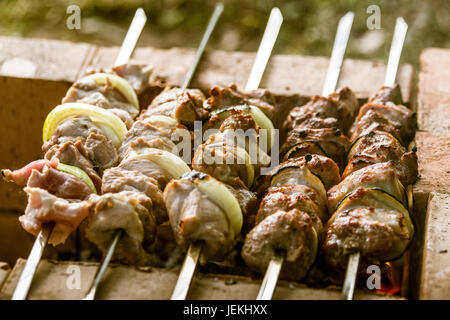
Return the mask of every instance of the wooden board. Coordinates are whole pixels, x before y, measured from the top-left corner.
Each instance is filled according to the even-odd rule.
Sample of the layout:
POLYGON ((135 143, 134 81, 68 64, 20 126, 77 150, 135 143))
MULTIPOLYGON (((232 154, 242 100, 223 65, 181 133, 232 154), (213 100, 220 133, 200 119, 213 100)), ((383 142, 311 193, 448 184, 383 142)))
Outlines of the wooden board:
MULTIPOLYGON (((139 269, 120 265, 111 265, 97 294, 97 299, 169 299, 176 281, 179 272, 153 268, 143 268, 139 269)), ((87 291, 99 264, 91 263, 69 262, 56 262, 44 260, 40 264, 34 281, 30 290, 29 299, 81 299, 87 291), (67 285, 68 278, 74 274, 69 268, 74 266, 80 269, 80 289, 69 289, 67 285)), ((208 275, 197 273, 187 299, 204 300, 216 299, 223 300, 254 300, 259 290, 260 282, 247 278, 234 276, 208 275)), ((309 288, 304 285, 288 283, 280 281, 274 295, 274 299, 293 300, 320 300, 329 299, 336 300, 340 299, 340 290, 336 288, 322 289, 309 288)), ((0 296, 6 298, 12 295, 25 261, 21 259, 17 263, 0 291, 0 296)), ((376 299, 392 299, 397 300, 402 298, 385 296, 358 290, 355 294, 355 299, 371 300, 376 299)))

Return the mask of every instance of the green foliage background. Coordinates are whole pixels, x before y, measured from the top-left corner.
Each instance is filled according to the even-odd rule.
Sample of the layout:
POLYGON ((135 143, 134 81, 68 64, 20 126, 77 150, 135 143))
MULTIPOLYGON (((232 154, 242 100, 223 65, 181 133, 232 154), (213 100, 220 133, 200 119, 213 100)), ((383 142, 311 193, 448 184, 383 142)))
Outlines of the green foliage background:
MULTIPOLYGON (((284 16, 284 21, 275 50, 275 53, 317 55, 329 56, 338 19, 349 10, 355 11, 355 20, 346 57, 386 60, 396 17, 403 16, 410 27, 402 59, 417 66, 420 52, 425 46, 450 47, 450 0, 405 0, 401 1, 389 0, 358 1, 354 0, 318 0, 314 1, 288 0, 273 1, 269 0, 224 0, 225 10, 209 47, 217 49, 253 51, 257 49, 271 8, 278 5, 284 16), (381 9, 381 30, 369 31, 365 22, 370 15, 366 12, 368 5, 377 4, 381 9)), ((90 42, 105 45, 120 45, 135 10, 139 7, 143 7, 150 18, 139 44, 161 47, 183 46, 188 47, 196 47, 216 2, 205 0, 133 0, 125 1, 103 0, 0 0, 0 35, 49 38, 65 40, 90 42), (66 26, 66 7, 72 4, 80 5, 82 17, 80 30, 69 30, 66 26)))

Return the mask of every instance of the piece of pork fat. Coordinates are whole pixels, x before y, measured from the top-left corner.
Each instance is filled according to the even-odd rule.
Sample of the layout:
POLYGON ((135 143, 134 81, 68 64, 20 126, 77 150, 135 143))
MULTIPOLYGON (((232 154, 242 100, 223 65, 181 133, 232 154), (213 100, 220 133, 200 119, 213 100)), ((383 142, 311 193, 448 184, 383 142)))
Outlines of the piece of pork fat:
POLYGON ((315 259, 317 244, 317 235, 310 217, 307 213, 293 209, 287 212, 280 210, 268 216, 257 225, 247 234, 241 255, 245 262, 250 268, 262 273, 266 271, 270 261, 279 250, 285 253, 285 260, 279 277, 286 280, 299 281, 304 277, 315 259))
POLYGON ((267 89, 259 89, 248 92, 241 92, 234 83, 232 85, 223 88, 219 87, 213 87, 210 91, 210 97, 205 101, 204 106, 209 112, 220 110, 230 106, 243 105, 252 105, 257 107, 263 111, 269 119, 273 121, 276 114, 275 108, 276 102, 275 98, 267 89))
POLYGON ((185 251, 190 243, 199 241, 203 243, 202 256, 209 261, 222 261, 232 248, 234 244, 234 233, 226 215, 220 207, 212 201, 191 182, 187 180, 184 179, 180 180, 172 180, 167 186, 164 191, 164 198, 170 221, 177 242, 185 251))
POLYGON ((41 171, 46 166, 57 168, 58 164, 59 164, 59 160, 55 158, 51 160, 43 159, 37 160, 30 163, 23 167, 23 168, 12 171, 8 169, 0 170, 4 180, 9 182, 13 182, 21 186, 25 186, 30 176, 34 170, 41 171))
POLYGON ((64 143, 52 146, 46 153, 44 157, 49 160, 58 159, 61 163, 77 167, 81 169, 88 174, 95 186, 97 191, 100 192, 101 188, 101 179, 97 172, 94 170, 94 166, 92 164, 88 159, 88 155, 85 153, 86 151, 80 141, 76 142, 68 141, 64 143))
POLYGON ((156 230, 155 218, 146 208, 139 199, 142 193, 130 191, 124 191, 117 193, 108 193, 100 196, 96 195, 92 195, 89 201, 92 205, 85 230, 87 239, 93 243, 101 250, 105 252, 115 236, 116 232, 123 231, 117 244, 114 256, 115 260, 129 264, 136 265, 145 265, 150 263, 151 259, 148 252, 154 242, 156 230))
POLYGON ((44 189, 31 187, 23 188, 28 196, 28 202, 24 215, 20 216, 19 220, 25 230, 33 235, 37 236, 43 225, 52 222, 55 224, 49 239, 49 243, 55 246, 64 243, 67 238, 89 214, 89 209, 91 205, 88 201, 72 200, 63 199, 51 194, 44 189))
POLYGON ((27 185, 28 187, 37 188, 41 188, 58 197, 66 199, 74 199, 83 200, 88 198, 92 191, 84 181, 73 175, 57 170, 52 167, 44 166, 41 172, 37 170, 33 170, 28 180, 27 185))
POLYGON ((115 167, 105 171, 103 177, 102 194, 109 193, 118 193, 122 191, 132 191, 136 192, 136 196, 141 202, 155 217, 157 225, 169 220, 168 219, 167 213, 163 198, 163 193, 158 182, 154 179, 143 174, 136 170, 126 170, 119 167, 115 167), (145 196, 149 198, 150 201, 144 201, 145 196), (138 194, 142 192, 142 196, 138 194))
POLYGON ((203 105, 205 98, 204 94, 200 90, 196 89, 166 88, 156 97, 145 111, 140 115, 139 119, 142 120, 153 115, 161 115, 171 117, 177 120, 178 122, 188 126, 192 126, 196 120, 204 120, 209 116, 209 112, 203 108, 203 105))

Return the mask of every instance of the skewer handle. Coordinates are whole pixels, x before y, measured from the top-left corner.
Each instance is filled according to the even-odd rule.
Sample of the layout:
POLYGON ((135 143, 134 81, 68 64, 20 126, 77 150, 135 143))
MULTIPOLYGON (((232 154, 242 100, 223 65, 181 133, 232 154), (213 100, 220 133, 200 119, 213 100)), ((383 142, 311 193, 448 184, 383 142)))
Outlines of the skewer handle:
POLYGON ((349 12, 341 18, 339 22, 334 43, 328 69, 323 88, 322 92, 322 96, 327 96, 331 93, 335 91, 339 77, 345 53, 348 41, 354 18, 354 12, 349 12))
POLYGON ((260 45, 258 49, 254 63, 249 77, 246 85, 245 90, 246 91, 256 90, 259 86, 265 69, 269 59, 283 21, 283 17, 280 10, 276 7, 272 9, 264 34, 260 45))
POLYGON ((274 258, 270 262, 266 272, 261 286, 258 295, 256 299, 259 300, 271 300, 277 284, 278 278, 286 255, 280 254, 276 254, 274 258))
POLYGON ((186 89, 189 85, 195 72, 203 54, 210 37, 223 11, 224 7, 222 3, 218 3, 216 6, 212 16, 209 22, 198 49, 197 50, 195 59, 186 77, 182 86, 182 89, 186 89))
POLYGON ((386 72, 384 83, 384 86, 393 86, 395 83, 401 54, 404 43, 406 36, 408 25, 402 17, 397 17, 396 24, 395 28, 391 47, 386 72))
POLYGON ((196 243, 192 243, 189 247, 187 254, 184 261, 176 284, 172 295, 170 300, 185 300, 187 296, 188 291, 201 253, 202 248, 202 244, 196 243))
POLYGON ((345 277, 341 299, 344 300, 352 300, 354 292, 355 286, 358 270, 360 259, 360 254, 358 251, 357 253, 351 254, 349 257, 348 265, 345 277))
POLYGON ((123 231, 117 231, 115 235, 113 240, 107 250, 102 260, 89 290, 85 297, 81 300, 94 300, 99 285, 114 253, 116 246, 121 235, 123 231))
POLYGON ((53 224, 49 225, 44 225, 38 235, 35 241, 33 246, 20 277, 12 297, 12 300, 24 300, 27 298, 31 284, 45 248, 53 228, 53 224))
POLYGON ((139 8, 136 12, 128 30, 125 38, 122 44, 118 55, 114 63, 114 67, 115 66, 121 65, 127 62, 130 58, 132 54, 145 24, 146 24, 147 18, 145 13, 143 9, 139 8))

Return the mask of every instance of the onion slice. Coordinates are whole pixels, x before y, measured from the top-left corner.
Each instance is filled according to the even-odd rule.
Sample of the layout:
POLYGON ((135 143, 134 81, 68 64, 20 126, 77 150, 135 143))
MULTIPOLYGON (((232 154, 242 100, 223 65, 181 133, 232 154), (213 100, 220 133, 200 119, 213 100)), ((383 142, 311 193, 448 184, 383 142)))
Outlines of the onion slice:
POLYGON ((91 179, 84 170, 81 169, 75 166, 67 165, 62 163, 58 163, 57 170, 70 174, 80 179, 87 184, 90 189, 91 189, 93 193, 97 193, 97 191, 91 179))
POLYGON ((138 99, 136 94, 133 88, 127 80, 119 76, 113 74, 103 73, 94 73, 83 78, 79 81, 86 80, 91 80, 95 81, 99 85, 105 85, 108 79, 113 87, 119 91, 126 99, 129 102, 138 110, 140 110, 138 99))
POLYGON ((201 192, 205 194, 215 203, 221 208, 226 215, 230 223, 232 229, 237 236, 240 232, 242 227, 243 221, 242 211, 238 202, 234 196, 224 184, 209 175, 195 171, 191 171, 191 173, 183 176, 182 179, 190 180, 196 185, 201 192))
POLYGON ((165 171, 171 175, 171 178, 178 179, 184 174, 191 171, 187 164, 179 157, 168 151, 160 149, 152 148, 144 148, 131 151, 126 157, 127 160, 138 159, 145 159, 150 161, 154 163, 160 167, 165 171))
POLYGON ((64 121, 77 116, 85 116, 90 118, 94 124, 98 126, 107 137, 118 148, 120 147, 127 131, 126 126, 122 120, 114 114, 102 108, 88 104, 82 103, 66 103, 56 107, 48 114, 43 127, 43 142, 49 141, 58 126, 64 121))

